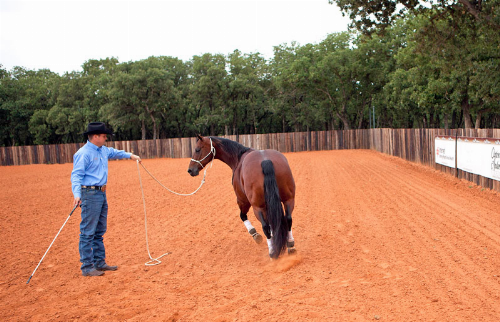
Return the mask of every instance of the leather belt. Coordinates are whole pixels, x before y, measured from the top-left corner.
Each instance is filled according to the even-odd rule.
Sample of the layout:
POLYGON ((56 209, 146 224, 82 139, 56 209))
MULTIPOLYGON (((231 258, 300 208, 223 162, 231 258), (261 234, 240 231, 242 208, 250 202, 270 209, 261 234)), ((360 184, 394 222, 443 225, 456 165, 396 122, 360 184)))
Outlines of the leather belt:
POLYGON ((83 188, 95 190, 99 190, 103 192, 107 191, 106 190, 106 185, 100 186, 88 186, 82 185, 81 187, 83 188))

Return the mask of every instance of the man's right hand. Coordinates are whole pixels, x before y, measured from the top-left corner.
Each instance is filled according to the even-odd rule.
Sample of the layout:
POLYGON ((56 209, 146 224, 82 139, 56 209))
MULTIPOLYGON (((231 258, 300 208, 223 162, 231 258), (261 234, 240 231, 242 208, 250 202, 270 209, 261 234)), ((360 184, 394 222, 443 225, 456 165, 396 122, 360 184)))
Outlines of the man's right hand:
POLYGON ((140 157, 138 155, 132 154, 130 158, 131 159, 135 161, 139 161, 141 163, 142 161, 140 157))
POLYGON ((75 199, 74 197, 74 202, 73 207, 78 206, 76 205, 81 205, 81 199, 80 197, 76 197, 75 199))

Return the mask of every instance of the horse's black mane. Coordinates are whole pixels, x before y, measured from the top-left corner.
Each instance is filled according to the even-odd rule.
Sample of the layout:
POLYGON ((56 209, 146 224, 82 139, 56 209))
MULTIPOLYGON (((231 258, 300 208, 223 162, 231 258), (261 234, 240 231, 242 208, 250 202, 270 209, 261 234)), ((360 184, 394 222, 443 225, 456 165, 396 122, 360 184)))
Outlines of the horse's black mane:
POLYGON ((239 143, 228 139, 217 137, 210 137, 220 143, 221 148, 227 153, 230 155, 236 156, 238 160, 239 161, 242 155, 246 152, 252 149, 246 147, 239 143))

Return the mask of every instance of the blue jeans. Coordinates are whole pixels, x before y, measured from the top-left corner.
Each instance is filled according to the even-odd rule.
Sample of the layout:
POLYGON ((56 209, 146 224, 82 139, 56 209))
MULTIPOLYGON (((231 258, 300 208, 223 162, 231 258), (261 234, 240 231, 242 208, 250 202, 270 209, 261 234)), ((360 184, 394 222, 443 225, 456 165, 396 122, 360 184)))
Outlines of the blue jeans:
POLYGON ((81 193, 81 215, 79 249, 82 272, 87 272, 95 268, 105 265, 105 250, 103 240, 103 236, 107 229, 107 218, 108 206, 105 192, 86 188, 82 188, 81 193))

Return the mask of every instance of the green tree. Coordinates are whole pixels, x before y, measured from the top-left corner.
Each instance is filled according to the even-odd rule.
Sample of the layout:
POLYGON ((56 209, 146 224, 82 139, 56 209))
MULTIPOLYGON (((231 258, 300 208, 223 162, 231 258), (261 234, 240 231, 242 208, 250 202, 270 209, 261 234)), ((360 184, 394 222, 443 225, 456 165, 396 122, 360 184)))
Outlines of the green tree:
POLYGON ((133 128, 139 128, 141 132, 141 139, 145 140, 150 132, 153 139, 159 138, 162 121, 171 120, 171 115, 181 115, 181 110, 182 97, 177 86, 187 78, 186 70, 183 69, 182 62, 174 58, 168 57, 150 57, 144 60, 122 64, 119 71, 113 78, 107 91, 109 102, 102 107, 100 115, 110 123, 117 130, 133 132, 133 128), (178 113, 173 113, 176 109, 178 113))
POLYGON ((314 61, 314 51, 312 45, 301 46, 293 41, 290 45, 284 44, 274 47, 274 56, 271 64, 273 81, 276 88, 276 98, 274 103, 275 113, 280 117, 282 128, 282 132, 286 132, 289 126, 295 131, 301 131, 303 126, 308 130, 313 122, 313 118, 309 102, 313 96, 309 94, 310 88, 309 84, 310 70, 314 61))
POLYGON ((226 67, 226 58, 220 54, 215 55, 209 54, 205 54, 201 56, 194 56, 192 62, 192 82, 190 86, 190 97, 191 109, 194 113, 194 123, 199 132, 203 133, 208 132, 212 135, 217 135, 222 127, 226 124, 227 116, 223 108, 225 99, 227 97, 228 83, 226 67))
MULTIPOLYGON (((408 60, 402 56, 412 57, 407 50, 402 52, 399 59, 406 62, 405 72, 398 70, 393 78, 406 83, 406 92, 414 91, 411 101, 407 103, 407 107, 424 117, 423 126, 429 126, 427 122, 439 124, 436 120, 439 116, 447 123, 449 118, 448 114, 460 114, 464 128, 481 127, 498 119, 498 84, 500 32, 500 1, 468 1, 464 0, 433 3, 429 1, 390 1, 374 2, 363 0, 335 0, 344 13, 349 13, 354 25, 365 33, 372 34, 377 31, 386 31, 396 18, 405 17, 412 25, 412 29, 408 29, 409 41, 414 43, 409 45, 416 54, 413 63, 422 62, 422 66, 414 65, 409 67, 408 60)), ((403 85, 394 83, 394 88, 403 85)), ((454 116, 451 123, 455 123, 454 116)))
POLYGON ((236 50, 228 56, 227 62, 229 72, 227 76, 227 97, 222 103, 222 112, 224 116, 224 120, 222 124, 226 135, 244 132, 255 133, 259 132, 260 125, 271 113, 265 103, 264 84, 266 81, 266 75, 267 67, 265 59, 260 54, 251 54, 243 55, 240 51, 236 50))
POLYGON ((385 29, 393 24, 397 19, 411 15, 419 15, 423 13, 432 13, 431 20, 446 20, 450 15, 456 18, 464 17, 468 20, 474 20, 476 23, 485 25, 489 28, 500 31, 500 10, 499 12, 500 1, 496 0, 491 1, 461 0, 442 1, 422 0, 383 0, 379 1, 365 0, 329 0, 330 4, 337 4, 344 14, 348 14, 352 22, 352 26, 368 34, 385 29))
POLYGON ((187 95, 189 94, 188 87, 190 83, 189 76, 190 71, 189 66, 179 59, 171 57, 162 56, 158 58, 162 67, 166 73, 166 76, 170 81, 164 91, 165 104, 161 106, 160 113, 161 117, 160 128, 160 136, 167 137, 173 137, 188 136, 193 134, 192 121, 192 115, 189 113, 187 95))
POLYGON ((356 112, 352 113, 352 108, 356 106, 355 100, 357 99, 360 92, 359 85, 359 76, 356 69, 356 64, 354 52, 350 47, 353 41, 352 34, 346 32, 328 35, 329 36, 318 45, 318 49, 320 57, 312 73, 312 80, 317 91, 321 94, 334 117, 340 119, 345 130, 351 129, 352 125, 352 117, 356 112))
POLYGON ((10 111, 7 107, 7 103, 10 99, 9 95, 9 91, 7 87, 10 83, 10 74, 0 63, 0 146, 4 146, 9 144, 10 138, 9 130, 10 124, 10 111))
MULTIPOLYGON (((81 142, 85 139, 82 134, 85 128, 86 119, 94 119, 93 115, 88 115, 90 111, 86 108, 84 90, 86 84, 81 72, 72 72, 64 74, 61 78, 56 95, 57 97, 55 104, 50 109, 46 115, 47 128, 53 129, 54 133, 57 138, 55 143, 81 142)), ((34 127, 36 120, 41 120, 38 114, 36 118, 31 121, 34 127)), ((39 123, 38 129, 44 125, 39 123)))
MULTIPOLYGON (((499 86, 498 81, 498 72, 499 54, 492 48, 499 45, 499 35, 492 33, 489 38, 479 32, 475 21, 467 28, 458 28, 454 25, 458 20, 447 20, 435 21, 424 15, 407 19, 407 48, 401 50, 397 56, 398 68, 391 76, 392 80, 387 89, 394 95, 389 95, 389 102, 404 109, 408 109, 408 115, 413 115, 415 126, 432 127, 447 126, 458 127, 462 124, 465 128, 480 127, 485 124, 483 116, 488 115, 490 123, 499 112, 498 97, 499 86), (487 37, 490 45, 485 45, 487 37), (440 39, 439 44, 435 43, 440 39)), ((459 25, 467 25, 465 21, 459 25)), ((481 30, 487 34, 488 30, 481 30)))
POLYGON ((32 71, 19 67, 14 67, 11 72, 2 71, 1 85, 2 99, 1 109, 2 119, 6 120, 6 125, 2 134, 3 145, 24 145, 33 144, 34 141, 29 129, 29 122, 33 114, 38 110, 47 110, 52 106, 54 97, 53 85, 58 76, 46 69, 36 71, 32 71))
POLYGON ((90 60, 84 63, 82 72, 76 72, 66 73, 55 82, 53 87, 54 97, 53 103, 49 110, 37 110, 33 115, 30 121, 30 131, 34 137, 35 143, 44 144, 49 142, 54 143, 80 142, 86 139, 81 135, 87 123, 99 120, 98 113, 100 108, 106 101, 105 89, 110 80, 119 61, 113 57, 100 60, 90 60))
POLYGON ((99 112, 102 107, 103 106, 109 103, 109 97, 107 94, 107 90, 114 77, 118 71, 119 62, 115 57, 97 60, 87 60, 82 66, 83 69, 82 76, 84 80, 82 89, 83 93, 83 104, 85 108, 85 122, 93 122, 98 121, 100 117, 99 112))

